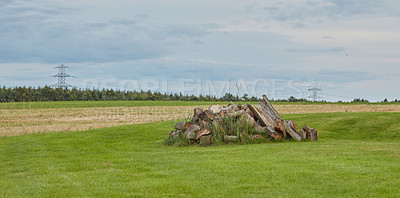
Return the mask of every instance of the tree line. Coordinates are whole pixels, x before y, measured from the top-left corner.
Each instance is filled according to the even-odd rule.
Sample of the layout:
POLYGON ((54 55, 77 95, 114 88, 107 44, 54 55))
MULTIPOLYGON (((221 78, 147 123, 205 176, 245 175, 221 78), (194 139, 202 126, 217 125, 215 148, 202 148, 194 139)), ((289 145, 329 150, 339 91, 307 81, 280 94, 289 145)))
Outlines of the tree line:
POLYGON ((109 89, 81 89, 73 88, 69 89, 59 88, 55 88, 48 86, 40 87, 36 88, 32 87, 13 87, 13 88, 2 86, 4 87, 0 87, 0 102, 29 102, 52 101, 96 101, 131 100, 149 100, 180 101, 257 101, 260 99, 256 97, 250 97, 246 94, 242 97, 232 95, 234 94, 227 93, 223 96, 219 97, 208 95, 190 95, 179 93, 166 93, 146 91, 125 91, 109 89))
MULTIPOLYGON (((246 102, 259 101, 260 98, 246 94, 240 97, 227 92, 224 96, 219 97, 208 95, 191 95, 179 93, 166 93, 146 91, 125 91, 109 89, 81 89, 73 88, 69 89, 59 88, 54 88, 49 86, 39 87, 4 87, 0 87, 0 102, 30 102, 53 101, 95 101, 140 100, 151 100, 158 101, 156 100, 171 101, 230 101, 235 102, 244 101, 246 102)), ((302 98, 299 99, 291 96, 287 99, 277 99, 279 100, 270 99, 271 101, 284 102, 311 102, 302 98)), ((369 103, 369 101, 361 98, 357 98, 350 102, 353 103, 369 103)), ((385 98, 382 102, 400 102, 400 100, 389 101, 385 98)), ((327 101, 319 101, 323 103, 327 101)))

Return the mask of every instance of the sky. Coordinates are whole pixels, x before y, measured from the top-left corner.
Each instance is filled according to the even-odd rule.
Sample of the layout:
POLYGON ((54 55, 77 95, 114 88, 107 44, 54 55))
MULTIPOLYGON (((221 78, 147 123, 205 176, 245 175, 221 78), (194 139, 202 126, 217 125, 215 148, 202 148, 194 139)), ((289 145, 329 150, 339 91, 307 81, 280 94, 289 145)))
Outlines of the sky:
POLYGON ((317 87, 321 89, 318 93, 318 100, 339 101, 349 101, 357 97, 375 101, 400 99, 400 12, 400 0, 289 0, 241 1, 221 0, 217 1, 157 0, 87 0, 83 1, 73 0, 0 0, 0 85, 9 87, 18 86, 40 86, 57 84, 57 78, 50 77, 59 71, 53 67, 63 64, 68 65, 67 73, 77 78, 67 78, 67 83, 79 88, 105 88, 123 90, 148 90, 164 92, 181 92, 185 94, 207 94, 221 96, 227 92, 240 95, 245 94, 259 96, 266 94, 271 98, 311 98, 310 88, 317 87))

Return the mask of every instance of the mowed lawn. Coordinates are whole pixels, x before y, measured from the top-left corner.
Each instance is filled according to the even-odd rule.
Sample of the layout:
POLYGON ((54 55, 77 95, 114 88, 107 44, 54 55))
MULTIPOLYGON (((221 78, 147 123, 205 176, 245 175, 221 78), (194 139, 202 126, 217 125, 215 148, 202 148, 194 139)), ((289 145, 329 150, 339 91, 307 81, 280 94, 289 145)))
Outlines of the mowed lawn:
POLYGON ((323 114, 286 114, 283 118, 296 120, 300 128, 303 123, 318 129, 320 141, 314 142, 309 141, 299 142, 284 142, 250 145, 231 145, 208 147, 167 147, 163 143, 173 125, 171 121, 108 128, 75 132, 36 134, 8 137, 0 137, 0 197, 156 197, 400 197, 400 113, 325 113, 323 114))

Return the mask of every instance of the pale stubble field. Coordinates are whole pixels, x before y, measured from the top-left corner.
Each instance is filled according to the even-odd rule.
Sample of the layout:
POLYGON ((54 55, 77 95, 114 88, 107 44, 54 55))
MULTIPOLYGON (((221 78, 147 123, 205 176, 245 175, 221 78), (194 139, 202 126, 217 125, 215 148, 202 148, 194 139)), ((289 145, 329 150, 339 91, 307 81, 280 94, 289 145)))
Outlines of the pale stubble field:
MULTIPOLYGON (((134 124, 138 124, 170 120, 182 119, 190 117, 194 108, 198 107, 203 108, 208 108, 208 105, 201 105, 199 106, 153 106, 131 107, 100 107, 78 108, 21 109, 0 109, 0 136, 12 136, 32 133, 59 132, 76 131, 116 126, 134 124)), ((329 104, 307 105, 275 105, 275 109, 282 114, 322 113, 337 112, 400 112, 400 105, 351 105, 329 104)))

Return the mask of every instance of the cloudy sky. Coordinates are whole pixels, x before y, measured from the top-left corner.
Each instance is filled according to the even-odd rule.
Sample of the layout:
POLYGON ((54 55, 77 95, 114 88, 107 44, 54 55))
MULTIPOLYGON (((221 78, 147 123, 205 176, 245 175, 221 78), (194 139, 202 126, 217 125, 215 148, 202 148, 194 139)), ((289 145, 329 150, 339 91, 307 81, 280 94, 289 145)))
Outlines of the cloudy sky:
POLYGON ((0 84, 8 86, 39 86, 56 84, 57 79, 49 77, 57 73, 56 65, 65 64, 71 67, 66 71, 77 78, 66 79, 70 85, 82 88, 145 89, 160 91, 219 95, 229 92, 236 94, 261 95, 266 92, 271 98, 308 97, 311 93, 306 89, 315 85, 323 90, 317 94, 326 100, 351 100, 355 98, 365 98, 373 101, 400 98, 400 0, 290 0, 241 1, 221 0, 217 1, 153 0, 87 0, 83 1, 73 0, 0 0, 0 84))

